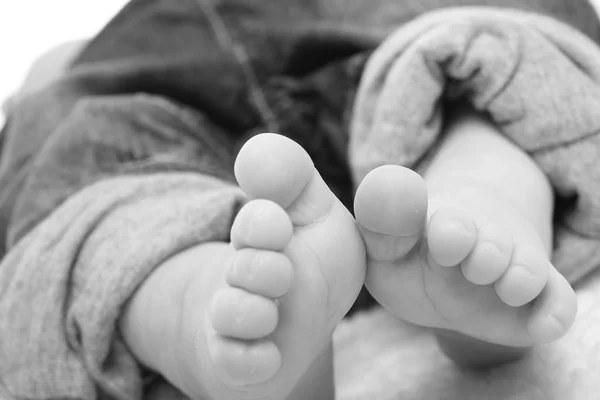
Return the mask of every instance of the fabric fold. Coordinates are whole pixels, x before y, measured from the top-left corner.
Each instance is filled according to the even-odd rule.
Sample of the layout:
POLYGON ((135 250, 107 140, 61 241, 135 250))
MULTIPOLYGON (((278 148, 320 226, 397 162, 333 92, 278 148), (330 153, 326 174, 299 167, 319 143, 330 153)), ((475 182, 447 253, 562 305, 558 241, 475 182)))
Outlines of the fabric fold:
POLYGON ((208 241, 228 241, 231 222, 245 200, 240 189, 211 177, 190 173, 164 173, 138 176, 124 176, 103 181, 88 187, 73 196, 19 242, 4 259, 0 267, 0 382, 8 394, 16 399, 90 399, 105 398, 129 400, 142 398, 143 382, 136 362, 119 336, 116 325, 123 305, 149 273, 169 257, 190 247, 208 241))
POLYGON ((506 9, 466 7, 440 10, 426 14, 397 30, 375 52, 367 64, 357 94, 351 127, 350 150, 351 169, 356 183, 360 182, 369 171, 381 165, 394 164, 417 169, 423 157, 440 137, 445 101, 461 98, 472 104, 477 110, 488 114, 506 135, 532 156, 548 177, 559 199, 567 203, 572 202, 558 217, 555 228, 556 240, 553 263, 573 283, 600 265, 600 112, 600 51, 592 41, 564 23, 536 14, 506 9))

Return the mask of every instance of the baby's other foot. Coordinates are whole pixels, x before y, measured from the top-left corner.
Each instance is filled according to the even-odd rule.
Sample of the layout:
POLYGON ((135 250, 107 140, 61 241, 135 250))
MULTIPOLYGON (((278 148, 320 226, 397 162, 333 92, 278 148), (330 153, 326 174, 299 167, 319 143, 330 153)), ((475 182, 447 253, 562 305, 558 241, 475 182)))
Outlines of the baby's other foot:
MULTIPOLYGON (((236 162, 235 171, 239 184, 251 200, 239 213, 232 226, 231 239, 234 250, 210 301, 206 320, 200 318, 193 330, 204 329, 204 333, 194 342, 198 356, 204 354, 209 361, 197 360, 209 364, 214 374, 214 380, 208 392, 213 399, 269 399, 278 400, 285 399, 299 382, 306 387, 297 390, 314 398, 332 398, 333 394, 322 393, 310 394, 317 384, 306 377, 310 370, 324 369, 318 363, 332 364, 330 345, 333 331, 355 300, 364 281, 366 262, 364 245, 352 216, 329 189, 314 167, 307 153, 296 143, 282 136, 264 133, 253 138, 242 148, 236 162)), ((333 387, 333 382, 327 382, 326 387, 333 387)))
POLYGON ((415 324, 455 331, 485 341, 508 346, 522 347, 551 342, 563 336, 573 323, 576 313, 576 297, 570 285, 548 260, 542 243, 530 223, 496 193, 475 187, 455 188, 459 192, 464 192, 465 196, 453 197, 468 200, 447 202, 442 198, 428 200, 424 181, 414 172, 398 166, 385 166, 372 171, 360 185, 355 197, 355 215, 367 246, 368 262, 366 285, 373 296, 395 316, 415 324))

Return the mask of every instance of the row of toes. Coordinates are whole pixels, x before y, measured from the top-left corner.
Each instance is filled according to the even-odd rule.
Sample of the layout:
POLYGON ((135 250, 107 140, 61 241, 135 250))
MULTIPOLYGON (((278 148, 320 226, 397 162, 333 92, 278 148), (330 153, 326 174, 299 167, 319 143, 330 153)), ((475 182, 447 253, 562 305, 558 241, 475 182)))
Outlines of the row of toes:
POLYGON ((442 267, 456 267, 460 265, 464 276, 468 281, 476 285, 494 285, 495 292, 502 301, 511 307, 520 307, 534 300, 542 291, 547 283, 551 266, 546 256, 534 247, 522 244, 517 245, 506 231, 493 223, 476 224, 471 217, 455 209, 446 208, 436 211, 430 218, 426 233, 430 262, 442 267))
POLYGON ((292 223, 284 210, 273 202, 266 200, 253 200, 245 205, 238 214, 231 231, 231 238, 235 253, 230 259, 223 272, 225 285, 216 292, 212 299, 209 309, 209 319, 216 334, 211 347, 213 364, 223 382, 236 386, 260 383, 269 379, 280 369, 281 355, 275 344, 268 338, 276 329, 279 322, 278 300, 289 292, 292 284, 293 272, 291 261, 282 252, 291 239, 293 231, 292 223))

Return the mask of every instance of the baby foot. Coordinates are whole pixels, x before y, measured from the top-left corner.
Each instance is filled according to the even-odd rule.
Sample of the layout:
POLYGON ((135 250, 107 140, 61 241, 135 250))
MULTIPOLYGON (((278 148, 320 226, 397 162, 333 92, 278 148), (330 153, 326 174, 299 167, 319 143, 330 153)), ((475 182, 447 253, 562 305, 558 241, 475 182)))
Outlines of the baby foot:
POLYGON ((364 243, 351 214, 332 193, 315 169, 307 153, 297 144, 282 136, 264 133, 249 140, 241 150, 236 161, 235 173, 240 186, 250 200, 236 216, 230 234, 232 243, 218 242, 203 243, 173 256, 155 269, 127 303, 118 326, 129 349, 140 363, 160 374, 191 398, 211 400, 330 400, 334 398, 332 332, 354 302, 364 282, 366 259, 364 243))
POLYGON ((569 284, 549 261, 539 238, 528 221, 493 193, 480 192, 475 202, 462 204, 428 201, 424 181, 415 173, 402 167, 386 166, 372 171, 360 185, 355 198, 355 215, 367 246, 368 262, 366 285, 373 296, 392 313, 402 319, 419 325, 452 330, 489 342, 518 347, 551 342, 563 336, 573 323, 576 313, 576 297, 569 284))
POLYGON ((212 296, 205 325, 204 340, 195 344, 206 350, 215 378, 211 396, 217 399, 285 399, 297 383, 328 349, 334 329, 356 299, 364 280, 366 255, 363 242, 351 215, 332 193, 315 169, 307 153, 296 143, 280 135, 264 134, 253 138, 242 148, 236 161, 235 172, 239 185, 251 200, 239 213, 232 226, 231 239, 235 251, 224 269, 222 280, 212 296))

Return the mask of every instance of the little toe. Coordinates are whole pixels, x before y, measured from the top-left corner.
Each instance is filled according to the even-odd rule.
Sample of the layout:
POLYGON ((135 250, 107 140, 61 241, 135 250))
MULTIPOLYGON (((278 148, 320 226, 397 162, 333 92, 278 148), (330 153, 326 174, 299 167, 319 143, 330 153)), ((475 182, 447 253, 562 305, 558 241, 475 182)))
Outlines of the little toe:
POLYGON ((540 344, 547 344, 559 339, 566 334, 573 324, 577 314, 577 296, 568 282, 556 269, 552 268, 550 274, 547 284, 541 294, 536 300, 533 306, 530 318, 527 325, 529 334, 534 342, 540 344))
POLYGON ((429 255, 434 262, 443 267, 450 267, 458 265, 470 254, 474 247, 477 239, 477 228, 473 219, 462 212, 453 208, 447 207, 438 209, 430 218, 426 233, 429 255))
POLYGON ((259 295, 271 298, 278 298, 286 294, 291 287, 293 275, 293 268, 291 263, 287 256, 278 252, 252 249, 248 248, 237 251, 232 259, 225 272, 225 278, 227 283, 231 286, 246 290, 259 295))
POLYGON ((215 294, 212 300, 209 311, 209 317, 215 331, 220 335, 238 339, 251 340, 263 338, 275 331, 278 323, 278 310, 274 301, 258 295, 236 288, 227 287, 218 290, 215 294))
POLYGON ((235 219, 231 229, 231 242, 235 249, 249 248, 247 247, 276 251, 282 251, 291 240, 293 233, 293 225, 287 213, 277 204, 269 200, 262 199, 258 199, 249 202, 241 209, 235 219))
POLYGON ((516 246, 512 257, 511 264, 505 273, 495 284, 495 290, 500 299, 509 306, 516 307, 522 306, 530 302, 538 296, 542 291, 548 280, 549 272, 552 267, 547 257, 537 249, 529 246, 516 246))
POLYGON ((466 279, 472 283, 478 285, 488 285, 498 280, 506 271, 510 264, 514 245, 511 236, 502 228, 494 224, 485 223, 477 228, 477 240, 474 249, 461 264, 462 272, 466 279))
POLYGON ((389 165, 380 167, 370 172, 360 184, 356 193, 354 204, 355 215, 368 250, 369 257, 377 261, 393 261, 404 256, 412 249, 419 239, 424 227, 427 209, 427 194, 424 181, 418 174, 404 167, 389 165))
POLYGON ((252 342, 246 342, 224 337, 215 337, 210 347, 210 354, 215 373, 226 386, 242 388, 241 387, 259 384, 266 382, 277 374, 281 367, 281 355, 279 350, 274 343, 270 341, 252 342))

